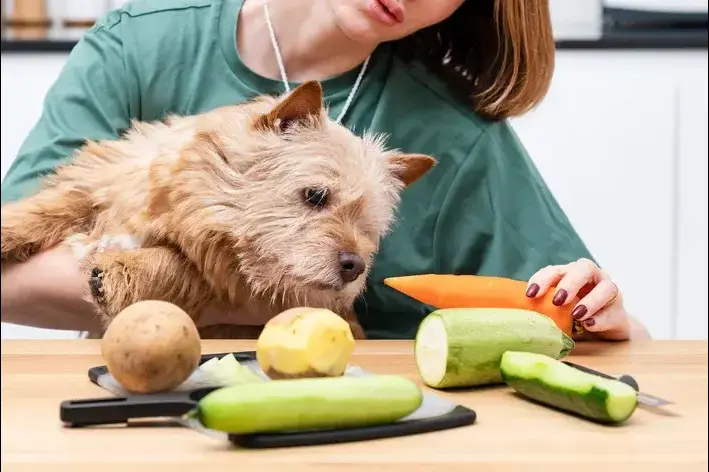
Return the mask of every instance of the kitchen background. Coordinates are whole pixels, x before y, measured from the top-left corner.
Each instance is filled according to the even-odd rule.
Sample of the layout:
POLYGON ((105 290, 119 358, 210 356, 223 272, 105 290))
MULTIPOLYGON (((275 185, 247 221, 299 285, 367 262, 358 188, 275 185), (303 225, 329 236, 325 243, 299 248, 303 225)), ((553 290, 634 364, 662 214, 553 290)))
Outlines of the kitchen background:
MULTIPOLYGON (((708 165, 707 0, 551 0, 554 29, 558 44, 557 70, 549 95, 538 109, 512 122, 553 192, 596 257, 609 271, 625 293, 627 308, 647 325, 655 339, 707 339, 708 240, 707 235, 708 165)), ((57 76, 73 44, 85 28, 110 9, 119 8, 127 0, 2 0, 1 152, 3 179, 22 141, 39 116, 44 95, 57 76)), ((2 338, 35 337, 75 337, 78 333, 35 329, 2 323, 2 338)))

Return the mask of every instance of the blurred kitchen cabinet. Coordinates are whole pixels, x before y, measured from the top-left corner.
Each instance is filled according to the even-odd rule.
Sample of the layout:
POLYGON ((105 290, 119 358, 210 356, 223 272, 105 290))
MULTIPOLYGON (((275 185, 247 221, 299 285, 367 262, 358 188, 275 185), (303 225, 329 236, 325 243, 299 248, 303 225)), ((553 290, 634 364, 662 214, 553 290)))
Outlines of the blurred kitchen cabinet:
POLYGON ((61 16, 64 27, 75 28, 89 28, 110 9, 111 5, 108 0, 63 0, 62 5, 61 16))
POLYGON ((678 232, 677 236, 678 258, 677 301, 677 337, 681 339, 707 339, 709 313, 707 296, 709 283, 708 276, 708 193, 708 169, 709 151, 707 142, 709 109, 708 102, 707 56, 705 51, 703 58, 698 56, 696 61, 688 62, 687 72, 680 83, 679 89, 680 113, 678 125, 679 144, 678 153, 678 232))
POLYGON ((3 36, 13 39, 33 40, 46 38, 51 24, 51 20, 48 15, 46 0, 3 0, 2 8, 3 36))
POLYGON ((673 333, 673 217, 675 209, 672 183, 675 142, 673 129, 676 118, 676 96, 671 78, 654 72, 662 67, 637 55, 572 52, 559 51, 553 84, 546 99, 537 109, 512 123, 553 193, 598 262, 606 268, 623 291, 627 309, 642 320, 655 338, 669 339, 673 333))
POLYGON ((67 39, 78 39, 82 37, 86 31, 92 27, 98 19, 107 13, 110 9, 110 2, 107 0, 63 0, 59 14, 61 19, 62 31, 63 37, 67 39))

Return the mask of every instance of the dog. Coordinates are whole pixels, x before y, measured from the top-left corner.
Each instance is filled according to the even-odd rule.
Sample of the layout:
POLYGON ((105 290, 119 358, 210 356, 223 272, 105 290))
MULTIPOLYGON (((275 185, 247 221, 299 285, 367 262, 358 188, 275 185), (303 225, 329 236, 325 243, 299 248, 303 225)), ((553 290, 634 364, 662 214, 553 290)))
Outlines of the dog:
MULTIPOLYGON (((161 122, 135 122, 119 140, 87 141, 66 164, 44 179, 40 191, 25 199, 5 205, 2 210, 2 261, 22 262, 37 253, 60 244, 71 246, 87 279, 86 298, 95 308, 104 330, 121 309, 146 298, 171 302, 186 311, 196 322, 208 307, 236 311, 243 317, 267 320, 286 309, 297 306, 328 307, 348 321, 356 338, 365 337, 352 308, 362 291, 381 238, 391 230, 402 191, 436 165, 434 157, 386 149, 384 135, 366 133, 360 137, 328 118, 319 82, 310 81, 280 96, 261 95, 239 105, 223 106, 197 115, 169 115, 161 122)), ((200 336, 215 338, 255 338, 263 327, 226 325, 200 329, 200 336)))

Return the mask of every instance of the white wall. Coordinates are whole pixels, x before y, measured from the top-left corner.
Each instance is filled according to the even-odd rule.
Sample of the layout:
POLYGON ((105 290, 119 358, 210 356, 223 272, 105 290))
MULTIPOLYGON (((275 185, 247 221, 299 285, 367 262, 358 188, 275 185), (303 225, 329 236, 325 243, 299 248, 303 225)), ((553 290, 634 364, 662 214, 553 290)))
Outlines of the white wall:
MULTIPOLYGON (((1 90, 0 100, 1 106, 0 145, 1 174, 3 179, 17 152, 24 138, 40 114, 44 94, 57 76, 66 58, 66 54, 31 54, 27 55, 11 54, 2 54, 1 59, 1 74, 0 78, 1 90)), ((5 323, 1 323, 0 338, 68 338, 77 337, 79 333, 68 331, 43 330, 5 323)))
MULTIPOLYGON (((587 244, 624 292, 628 309, 648 326, 654 337, 662 339, 683 338, 707 339, 707 158, 707 51, 689 52, 667 51, 559 51, 555 80, 548 98, 538 109, 513 123, 548 183, 587 244)), ((3 55, 2 60, 1 94, 2 116, 1 154, 3 178, 19 146, 40 112, 43 95, 61 69, 65 55, 3 55)), ((2 324, 2 338, 76 336, 76 333, 49 332, 2 324)))
POLYGON ((651 51, 560 51, 552 89, 546 100, 537 110, 514 122, 515 126, 553 191, 594 254, 607 269, 624 292, 628 310, 646 324, 655 338, 707 338, 707 163, 707 52, 651 51))

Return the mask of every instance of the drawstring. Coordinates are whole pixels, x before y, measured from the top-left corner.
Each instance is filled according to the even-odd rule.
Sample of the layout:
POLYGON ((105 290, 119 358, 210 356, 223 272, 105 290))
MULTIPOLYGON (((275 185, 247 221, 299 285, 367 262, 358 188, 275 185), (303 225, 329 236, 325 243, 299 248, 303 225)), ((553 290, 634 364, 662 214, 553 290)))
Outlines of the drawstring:
MULTIPOLYGON (((286 92, 290 93, 290 88, 284 66, 280 50, 278 46, 267 3, 264 3, 264 12, 267 24, 269 29, 270 37, 278 65, 280 73, 286 92)), ((339 124, 344 117, 349 108, 360 85, 369 62, 371 56, 368 56, 362 66, 359 74, 348 96, 341 112, 335 121, 339 124)))

